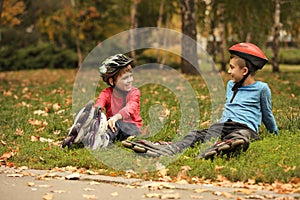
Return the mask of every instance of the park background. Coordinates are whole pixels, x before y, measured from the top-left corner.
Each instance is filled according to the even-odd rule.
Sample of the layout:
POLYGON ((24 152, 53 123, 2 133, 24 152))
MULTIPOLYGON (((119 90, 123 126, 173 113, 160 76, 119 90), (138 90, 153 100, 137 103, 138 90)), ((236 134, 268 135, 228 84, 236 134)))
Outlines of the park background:
MULTIPOLYGON (((72 89, 76 74, 86 57, 93 48, 113 35, 133 28, 152 27, 167 28, 181 32, 198 41, 215 62, 218 70, 225 71, 228 60, 228 47, 242 41, 255 43, 265 51, 269 59, 269 63, 263 71, 258 73, 257 78, 268 83, 273 93, 273 111, 279 127, 280 136, 268 134, 262 125, 260 132, 261 140, 252 144, 248 151, 235 158, 217 158, 213 161, 196 159, 200 147, 188 150, 175 162, 157 172, 131 173, 130 177, 141 177, 147 179, 176 180, 184 178, 189 182, 200 182, 206 179, 217 180, 220 176, 233 181, 244 181, 272 183, 277 181, 299 185, 300 169, 299 156, 300 132, 299 108, 300 18, 300 1, 278 0, 255 1, 233 0, 208 1, 184 0, 180 1, 156 0, 135 0, 129 1, 107 0, 88 0, 84 1, 72 0, 19 1, 15 0, 0 0, 1 17, 0 38, 0 94, 1 100, 0 143, 1 164, 9 166, 27 166, 31 168, 48 169, 58 167, 75 166, 79 169, 89 169, 101 174, 118 175, 127 175, 127 172, 115 170, 101 163, 90 154, 88 150, 80 148, 61 150, 60 145, 73 121, 72 110, 72 89), (178 175, 184 171, 185 176, 178 175)), ((211 113, 209 96, 203 80, 194 75, 193 68, 178 56, 169 53, 146 49, 128 52, 141 64, 151 62, 163 63, 186 74, 197 94, 202 115, 198 128, 204 128, 208 126, 211 113)), ((177 103, 173 94, 158 86, 152 85, 141 88, 141 100, 143 104, 142 116, 146 125, 149 119, 147 117, 149 107, 158 102, 165 106, 162 113, 166 125, 155 139, 169 140, 176 131, 180 114, 176 110, 177 103)), ((183 50, 192 56, 197 52, 192 47, 183 50)), ((230 78, 226 73, 221 72, 225 84, 230 78)), ((167 38, 160 38, 159 43, 170 43, 167 38)), ((118 159, 126 163, 125 159, 118 159)))

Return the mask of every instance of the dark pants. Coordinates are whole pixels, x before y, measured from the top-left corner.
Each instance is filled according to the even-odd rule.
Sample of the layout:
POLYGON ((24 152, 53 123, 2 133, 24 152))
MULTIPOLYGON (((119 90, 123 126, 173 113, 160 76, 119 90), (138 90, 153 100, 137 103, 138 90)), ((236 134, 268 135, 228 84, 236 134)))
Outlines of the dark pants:
POLYGON ((245 143, 244 144, 244 150, 245 152, 248 148, 251 140, 258 140, 259 138, 256 132, 255 132, 247 126, 247 125, 235 122, 229 121, 231 122, 220 123, 216 123, 211 126, 207 129, 192 131, 186 134, 184 138, 180 141, 175 143, 174 145, 176 145, 181 151, 185 148, 192 147, 197 143, 203 143, 206 141, 210 140, 212 138, 219 138, 223 141, 231 140, 233 141, 239 139, 243 139, 245 143))
POLYGON ((116 132, 112 132, 112 131, 109 127, 107 130, 107 134, 109 135, 110 139, 110 143, 115 142, 113 141, 117 140, 121 141, 126 139, 130 136, 134 136, 140 134, 140 130, 138 128, 134 123, 130 123, 122 121, 123 120, 118 120, 116 123, 116 128, 117 128, 116 132))

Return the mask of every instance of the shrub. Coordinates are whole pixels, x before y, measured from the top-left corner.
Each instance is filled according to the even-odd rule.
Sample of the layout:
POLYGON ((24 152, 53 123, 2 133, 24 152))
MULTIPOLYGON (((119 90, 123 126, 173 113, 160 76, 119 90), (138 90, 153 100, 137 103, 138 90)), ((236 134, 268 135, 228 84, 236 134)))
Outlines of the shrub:
POLYGON ((73 68, 77 67, 77 57, 76 52, 70 49, 57 48, 50 44, 42 43, 37 44, 39 45, 31 45, 25 48, 19 49, 6 48, 2 48, 0 51, 1 56, 0 61, 0 71, 4 71, 26 69, 55 68, 73 68))

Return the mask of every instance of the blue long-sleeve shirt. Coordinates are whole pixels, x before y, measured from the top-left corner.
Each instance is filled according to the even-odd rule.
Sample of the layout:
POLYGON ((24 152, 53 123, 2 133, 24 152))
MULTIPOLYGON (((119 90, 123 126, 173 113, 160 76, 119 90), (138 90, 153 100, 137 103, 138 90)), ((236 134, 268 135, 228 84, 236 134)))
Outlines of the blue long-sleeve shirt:
POLYGON ((227 85, 226 92, 226 101, 224 110, 222 115, 221 122, 224 122, 230 120, 241 123, 245 124, 257 133, 262 121, 264 123, 268 131, 278 133, 278 130, 275 119, 272 112, 271 97, 271 93, 270 89, 266 83, 259 81, 249 85, 240 87, 235 97, 231 103, 230 103, 233 93, 232 88, 234 84, 232 80, 230 80, 227 85))

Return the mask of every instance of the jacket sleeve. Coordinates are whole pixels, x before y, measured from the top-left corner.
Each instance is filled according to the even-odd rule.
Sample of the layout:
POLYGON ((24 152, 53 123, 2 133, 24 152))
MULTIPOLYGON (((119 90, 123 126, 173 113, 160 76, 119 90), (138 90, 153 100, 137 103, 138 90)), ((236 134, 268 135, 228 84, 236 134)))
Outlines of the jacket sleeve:
POLYGON ((107 99, 110 99, 110 95, 107 89, 104 89, 99 95, 95 104, 94 107, 96 107, 100 106, 102 110, 106 108, 107 99))
POLYGON ((266 84, 266 87, 264 87, 261 93, 260 101, 261 103, 262 117, 262 121, 265 125, 267 129, 269 132, 273 132, 276 134, 278 134, 278 129, 274 116, 272 112, 271 95, 271 91, 269 87, 266 84))

